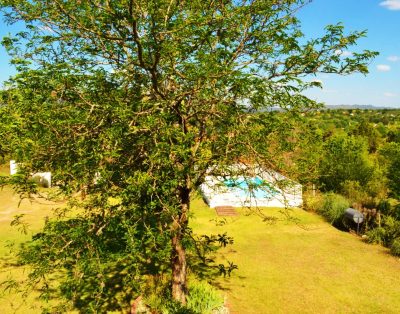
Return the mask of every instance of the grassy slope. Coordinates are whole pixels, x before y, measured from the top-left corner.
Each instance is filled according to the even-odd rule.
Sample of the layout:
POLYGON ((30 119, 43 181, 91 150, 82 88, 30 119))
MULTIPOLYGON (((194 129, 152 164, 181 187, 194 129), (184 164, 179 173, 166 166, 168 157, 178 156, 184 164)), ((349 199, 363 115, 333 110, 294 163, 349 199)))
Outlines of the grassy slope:
MULTIPOLYGON (((49 210, 49 205, 32 204, 28 201, 23 201, 18 208, 19 199, 9 187, 0 190, 0 278, 0 282, 11 278, 18 280, 25 278, 25 269, 21 267, 15 267, 13 263, 15 259, 13 253, 15 250, 11 247, 6 246, 12 244, 17 245, 28 238, 32 234, 33 230, 38 230, 42 224, 43 219, 47 214, 49 210), (29 222, 28 233, 25 235, 15 227, 11 227, 10 222, 16 214, 25 214, 24 221, 29 222)), ((34 301, 35 295, 31 295, 27 300, 29 304, 21 304, 21 296, 14 294, 7 294, 0 293, 0 303, 1 313, 25 313, 40 313, 38 306, 34 301)))
MULTIPOLYGON (((317 216, 300 210, 294 210, 293 215, 299 218, 304 228, 285 220, 269 226, 254 215, 248 216, 242 211, 239 217, 228 219, 228 224, 217 226, 211 220, 216 218, 213 210, 206 207, 201 200, 195 200, 192 206, 196 218, 192 218, 192 225, 195 231, 205 233, 211 232, 218 233, 226 232, 235 239, 234 245, 224 250, 223 259, 235 262, 240 267, 233 274, 230 280, 221 279, 220 284, 224 287, 234 313, 400 313, 400 260, 389 255, 388 250, 382 247, 365 244, 353 235, 336 230, 317 216)), ((268 214, 280 216, 277 209, 267 209, 268 214)))
MULTIPOLYGON (((15 260, 15 249, 10 245, 14 244, 14 247, 20 243, 30 238, 31 234, 40 229, 43 224, 45 217, 51 214, 51 210, 59 205, 43 201, 34 201, 24 200, 20 202, 19 196, 9 187, 5 187, 0 190, 0 283, 11 278, 18 280, 26 279, 26 269, 22 267, 17 267, 13 264, 15 260), (22 233, 19 228, 10 226, 11 222, 17 214, 24 214, 23 221, 28 222, 27 234, 22 233)), ((23 303, 20 295, 12 293, 3 293, 0 286, 0 313, 4 314, 13 313, 40 313, 40 304, 36 299, 38 293, 30 294, 23 303)), ((8 175, 8 165, 0 165, 0 175, 8 175)))
MULTIPOLYGON (((198 233, 222 233, 226 231, 235 238, 235 244, 224 250, 221 259, 235 262, 240 267, 233 274, 230 280, 219 279, 219 283, 225 290, 234 313, 400 313, 400 260, 390 256, 385 248, 365 244, 353 235, 336 230, 315 215, 299 210, 294 210, 293 215, 299 218, 306 230, 292 223, 281 221, 274 225, 267 225, 255 216, 246 216, 243 211, 240 216, 227 219, 228 224, 217 227, 213 221, 217 218, 214 211, 208 208, 199 198, 191 204, 195 216, 192 220, 192 225, 198 233)), ((39 230, 44 218, 56 205, 25 201, 18 207, 18 196, 9 188, 4 188, 0 193, 0 282, 10 275, 19 280, 24 277, 23 269, 12 266, 12 255, 5 245, 11 241, 18 243, 28 238, 9 225, 14 215, 24 212, 32 230, 39 230)), ((38 302, 34 300, 35 295, 28 298, 27 303, 18 308, 21 303, 21 297, 7 294, 5 298, 0 298, 0 313, 39 313, 38 302)), ((279 215, 277 209, 268 209, 268 213, 279 215)), ((8 169, 0 167, 0 172, 6 173, 8 169)))

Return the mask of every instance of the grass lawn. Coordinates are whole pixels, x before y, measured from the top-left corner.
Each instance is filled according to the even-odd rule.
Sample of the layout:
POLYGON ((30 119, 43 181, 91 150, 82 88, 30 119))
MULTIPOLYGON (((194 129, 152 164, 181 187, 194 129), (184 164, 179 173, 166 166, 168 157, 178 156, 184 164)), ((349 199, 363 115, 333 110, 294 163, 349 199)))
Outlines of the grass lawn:
MULTIPOLYGON (((299 219, 302 227, 284 219, 270 226, 254 215, 246 216, 246 210, 239 210, 240 216, 227 219, 227 224, 218 227, 212 220, 216 218, 215 211, 205 206, 201 199, 193 201, 192 208, 195 216, 192 220, 192 226, 197 233, 222 233, 227 231, 229 236, 234 236, 234 245, 222 250, 222 259, 236 263, 240 269, 234 271, 230 279, 222 279, 218 282, 224 289, 233 313, 400 313, 400 259, 391 256, 386 248, 379 246, 366 244, 354 235, 336 230, 318 216, 295 208, 291 214, 299 219)), ((265 209, 265 213, 283 218, 278 209, 265 209)))
MULTIPOLYGON (((388 250, 382 247, 365 244, 356 236, 336 230, 317 216, 297 209, 292 214, 300 220, 302 226, 283 220, 273 225, 268 225, 255 215, 247 216, 245 210, 239 210, 240 216, 226 219, 227 223, 218 227, 214 221, 217 217, 214 210, 209 208, 199 199, 195 199, 192 204, 194 216, 191 220, 191 225, 197 233, 221 233, 225 232, 234 237, 235 244, 222 250, 221 260, 233 261, 240 268, 233 272, 230 279, 219 279, 218 283, 224 290, 233 313, 400 313, 400 260, 389 255, 388 250)), ((19 199, 9 187, 0 190, 0 282, 11 276, 16 279, 24 278, 24 268, 13 266, 14 258, 7 245, 11 242, 20 243, 29 237, 30 232, 39 230, 44 218, 58 205, 47 202, 31 202, 25 199, 18 208, 19 199), (25 220, 30 223, 28 235, 21 234, 16 228, 10 226, 13 215, 25 213, 25 220)), ((38 294, 34 294, 25 299, 26 303, 21 305, 23 299, 19 295, 5 294, 0 299, 0 313, 40 313, 38 294)), ((279 216, 278 209, 265 209, 269 214, 279 216)), ((5 174, 7 169, 3 167, 0 171, 5 174)))
MULTIPOLYGON (((26 278, 26 267, 15 267, 15 256, 13 247, 18 246, 18 244, 30 238, 32 234, 40 229, 43 224, 45 217, 51 215, 52 209, 60 205, 42 200, 32 201, 26 199, 20 202, 19 196, 9 187, 5 187, 0 190, 0 282, 10 279, 21 280, 26 278), (23 221, 28 222, 26 235, 17 227, 10 226, 11 221, 14 219, 14 215, 24 214, 23 221)), ((41 313, 40 307, 40 303, 37 299, 38 293, 31 294, 26 298, 22 298, 21 295, 12 293, 4 293, 0 287, 0 314, 17 313, 21 313, 30 314, 41 313)), ((0 175, 9 175, 8 164, 0 166, 0 175)))

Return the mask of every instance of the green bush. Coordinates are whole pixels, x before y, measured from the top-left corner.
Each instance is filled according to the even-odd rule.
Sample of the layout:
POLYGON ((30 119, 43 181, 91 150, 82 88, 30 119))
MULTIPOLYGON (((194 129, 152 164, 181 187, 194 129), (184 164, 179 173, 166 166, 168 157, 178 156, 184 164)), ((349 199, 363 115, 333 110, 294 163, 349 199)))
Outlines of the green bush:
POLYGON ((364 205, 366 202, 370 202, 368 193, 365 190, 360 184, 361 183, 357 181, 347 180, 341 184, 341 193, 350 200, 351 203, 356 203, 364 205))
POLYGON ((303 194, 303 206, 305 210, 313 212, 317 212, 322 206, 323 202, 323 195, 320 193, 316 193, 314 196, 313 193, 310 191, 308 191, 303 194))
POLYGON ((396 238, 392 243, 391 247, 390 248, 391 254, 395 255, 396 256, 400 256, 400 238, 396 238))
POLYGON ((392 254, 396 256, 400 256, 400 221, 395 219, 390 216, 386 216, 383 220, 382 226, 375 228, 371 230, 366 233, 367 237, 366 241, 370 243, 374 243, 383 245, 390 248, 392 254))
POLYGON ((392 214, 392 216, 396 218, 398 220, 400 220, 400 204, 397 204, 397 205, 393 207, 392 214))
POLYGON ((169 300, 164 305, 161 312, 163 314, 197 314, 199 313, 192 310, 178 302, 177 301, 169 300))
POLYGON ((209 314, 214 313, 223 307, 224 302, 223 298, 218 291, 206 282, 195 282, 189 286, 189 291, 187 299, 187 308, 195 313, 202 314, 209 314))
POLYGON ((386 241, 386 232, 384 228, 382 227, 379 227, 375 228, 366 232, 366 236, 367 236, 366 240, 368 243, 385 245, 386 241))
POLYGON ((390 201, 386 199, 382 199, 378 204, 377 208, 382 214, 386 215, 390 215, 392 211, 392 207, 390 201))
POLYGON ((339 227, 343 227, 343 218, 345 209, 349 207, 349 201, 344 197, 338 194, 332 193, 328 193, 324 195, 322 206, 318 211, 323 217, 333 225, 339 227))
POLYGON ((151 309, 157 313, 168 314, 216 314, 221 312, 224 308, 224 300, 218 291, 206 282, 202 281, 195 281, 189 283, 187 299, 187 304, 183 305, 171 299, 170 291, 165 289, 165 287, 157 292, 146 296, 145 304, 151 309))
POLYGON ((388 216, 384 218, 383 223, 383 227, 384 227, 387 234, 386 245, 390 246, 394 239, 399 238, 400 238, 400 221, 391 216, 388 216))

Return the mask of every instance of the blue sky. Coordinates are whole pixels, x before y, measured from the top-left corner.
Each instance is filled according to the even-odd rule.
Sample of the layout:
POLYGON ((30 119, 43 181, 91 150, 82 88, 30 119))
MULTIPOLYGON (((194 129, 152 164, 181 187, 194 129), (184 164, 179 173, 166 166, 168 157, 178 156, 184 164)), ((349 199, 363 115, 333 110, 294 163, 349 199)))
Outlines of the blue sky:
POLYGON ((357 74, 349 76, 321 75, 316 78, 323 82, 323 89, 314 89, 305 93, 310 97, 330 105, 349 104, 369 104, 377 106, 387 106, 400 108, 400 0, 385 1, 381 0, 315 0, 299 12, 298 16, 302 21, 303 31, 307 36, 314 37, 323 34, 324 25, 342 22, 347 31, 364 30, 368 31, 367 37, 360 40, 357 46, 350 50, 357 52, 366 49, 377 51, 381 54, 368 66, 370 73, 366 76, 357 74))
MULTIPOLYGON (((323 89, 315 88, 306 92, 307 96, 329 105, 350 104, 358 104, 394 107, 400 108, 400 0, 315 0, 298 12, 298 16, 302 22, 302 29, 308 38, 323 35, 325 25, 342 22, 347 31, 368 30, 368 36, 360 40, 358 45, 346 53, 356 52, 367 48, 381 53, 369 66, 370 73, 366 76, 357 74, 349 76, 321 75, 315 78, 322 81, 323 89)), ((9 58, 1 46, 0 51, 0 84, 11 75, 15 73, 9 63, 9 58)), ((16 26, 11 28, 0 21, 0 38, 11 32, 19 31, 16 26)))

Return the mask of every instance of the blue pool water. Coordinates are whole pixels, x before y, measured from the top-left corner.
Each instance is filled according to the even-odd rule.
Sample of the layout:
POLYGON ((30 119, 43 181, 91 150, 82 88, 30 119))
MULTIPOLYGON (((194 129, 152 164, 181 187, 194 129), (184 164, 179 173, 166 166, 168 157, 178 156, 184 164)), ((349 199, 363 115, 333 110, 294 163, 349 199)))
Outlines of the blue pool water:
POLYGON ((271 198, 279 192, 269 184, 258 177, 254 177, 252 178, 246 178, 228 179, 223 182, 226 187, 228 188, 229 192, 233 192, 241 197, 246 198, 250 197, 258 199, 267 198, 271 198))

